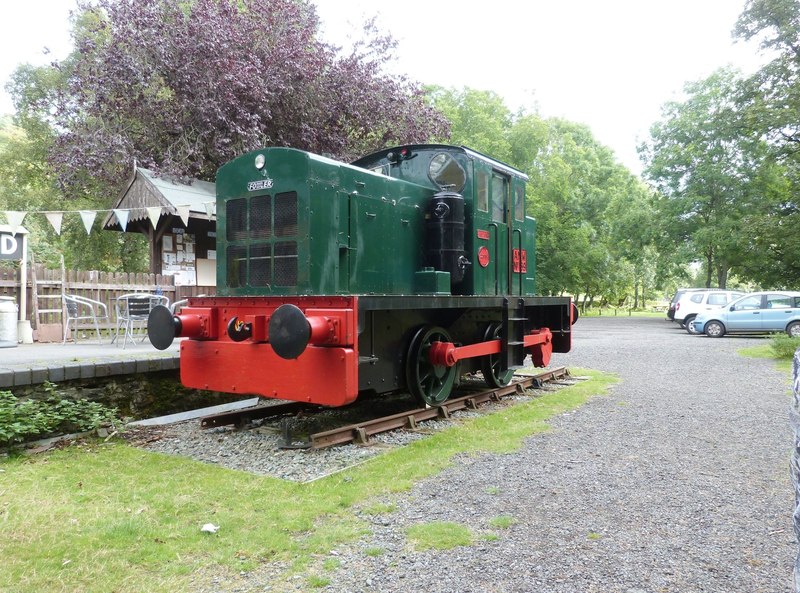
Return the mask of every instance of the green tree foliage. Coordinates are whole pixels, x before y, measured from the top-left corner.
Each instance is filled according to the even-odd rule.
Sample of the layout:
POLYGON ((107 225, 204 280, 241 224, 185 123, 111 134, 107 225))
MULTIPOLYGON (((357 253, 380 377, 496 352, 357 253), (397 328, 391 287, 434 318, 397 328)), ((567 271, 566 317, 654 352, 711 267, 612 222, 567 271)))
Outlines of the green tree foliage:
MULTIPOLYGON (((47 159, 48 150, 52 143, 52 135, 48 127, 33 118, 29 121, 31 133, 13 124, 11 116, 0 118, 0 193, 3 197, 3 209, 36 212, 51 210, 107 208, 106 197, 95 199, 86 194, 66 203, 57 187, 56 176, 47 159)), ((30 251, 35 261, 56 269, 60 267, 62 254, 66 268, 133 272, 146 271, 145 259, 147 252, 147 244, 143 237, 133 234, 97 232, 101 221, 96 221, 93 233, 88 236, 80 219, 75 215, 64 219, 61 236, 57 234, 42 215, 28 215, 23 224, 29 232, 30 251)))
POLYGON ((616 162, 611 151, 597 142, 586 126, 556 119, 550 120, 548 142, 540 154, 538 165, 532 177, 534 205, 551 203, 548 220, 541 223, 551 225, 555 232, 552 245, 543 247, 543 272, 548 279, 551 292, 569 292, 583 295, 590 303, 596 296, 618 305, 631 291, 635 304, 639 306, 639 295, 646 293, 644 284, 648 279, 646 261, 651 252, 644 249, 652 241, 652 220, 647 214, 649 195, 632 174, 616 162), (624 243, 620 241, 620 225, 628 219, 618 217, 621 212, 635 219, 636 224, 628 223, 631 234, 624 243))
POLYGON ((662 108, 662 120, 651 127, 651 139, 640 148, 645 164, 645 174, 659 191, 658 217, 661 222, 665 249, 671 244, 677 251, 685 247, 693 259, 703 262, 707 271, 705 286, 726 286, 728 274, 742 262, 749 239, 749 230, 746 223, 753 204, 758 201, 757 191, 766 153, 766 144, 756 135, 747 133, 741 126, 735 98, 741 80, 737 72, 723 68, 703 81, 687 84, 685 88, 687 100, 669 102, 662 108))
POLYGON ((450 123, 449 142, 456 145, 464 145, 504 162, 511 161, 509 134, 514 125, 514 118, 501 97, 492 91, 482 91, 466 88, 460 90, 429 87, 428 93, 435 106, 446 115, 450 123))
POLYGON ((770 143, 781 156, 787 155, 796 160, 800 155, 800 66, 800 0, 748 0, 737 22, 735 33, 745 40, 758 39, 762 47, 773 59, 742 85, 740 99, 746 109, 745 119, 748 124, 763 132, 770 143))
POLYGON ((755 74, 742 82, 739 94, 740 125, 744 131, 756 133, 769 144, 769 159, 762 168, 757 189, 760 198, 753 208, 749 223, 751 238, 746 247, 744 266, 747 277, 765 286, 796 288, 800 281, 800 238, 796 230, 800 225, 800 117, 800 2, 796 0, 749 0, 737 23, 736 34, 745 39, 757 39, 771 60, 755 74))
MULTIPOLYGON (((658 253, 655 247, 657 236, 656 224, 655 195, 643 182, 632 176, 625 176, 620 182, 623 186, 612 198, 604 214, 608 221, 611 250, 616 260, 627 263, 627 273, 634 288, 633 305, 636 309, 646 302, 647 291, 655 288, 657 284, 657 269, 658 253)), ((624 265, 620 271, 625 271, 624 265)))
POLYGON ((729 69, 720 70, 705 80, 686 85, 686 100, 665 105, 662 120, 651 128, 651 140, 642 147, 646 174, 659 190, 658 217, 663 226, 658 238, 662 253, 676 254, 670 261, 700 261, 706 273, 704 284, 725 286, 729 272, 744 281, 767 287, 795 287, 800 280, 800 241, 796 231, 800 218, 797 198, 800 176, 800 2, 796 0, 747 0, 734 32, 743 39, 757 39, 771 60, 748 79, 729 69))

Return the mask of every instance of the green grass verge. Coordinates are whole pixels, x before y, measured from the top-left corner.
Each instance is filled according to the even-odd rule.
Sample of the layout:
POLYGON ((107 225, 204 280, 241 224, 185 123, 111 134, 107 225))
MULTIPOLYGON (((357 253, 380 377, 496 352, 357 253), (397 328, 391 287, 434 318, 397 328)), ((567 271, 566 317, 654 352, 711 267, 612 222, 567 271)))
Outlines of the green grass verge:
POLYGON ((518 448, 526 436, 548 429, 547 418, 578 407, 617 380, 612 376, 591 371, 575 372, 590 379, 501 411, 471 419, 405 447, 388 452, 357 467, 309 484, 296 484, 133 448, 119 442, 98 443, 25 458, 11 458, 0 463, 0 553, 4 568, 0 573, 0 591, 11 593, 42 593, 66 591, 132 593, 168 593, 192 589, 193 573, 234 576, 272 560, 283 561, 291 573, 304 573, 311 588, 325 587, 325 560, 332 549, 367 534, 370 527, 354 518, 351 509, 356 503, 376 514, 392 512, 393 506, 378 502, 380 496, 410 488, 417 481, 443 470, 457 453, 506 452, 518 448), (216 534, 202 533, 200 529, 206 522, 221 526, 216 534))
POLYGON ((774 360, 777 368, 791 377, 794 351, 799 343, 796 338, 792 339, 787 336, 776 336, 762 344, 737 350, 738 354, 745 357, 756 358, 770 359, 774 360))

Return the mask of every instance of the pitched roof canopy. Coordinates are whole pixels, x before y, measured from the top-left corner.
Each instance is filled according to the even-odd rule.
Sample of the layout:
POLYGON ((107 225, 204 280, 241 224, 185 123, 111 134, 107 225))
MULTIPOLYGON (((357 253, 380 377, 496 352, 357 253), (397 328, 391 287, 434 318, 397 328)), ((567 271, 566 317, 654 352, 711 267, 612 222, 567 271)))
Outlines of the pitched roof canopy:
MULTIPOLYGON (((192 179, 187 184, 171 176, 157 176, 153 171, 135 167, 133 175, 121 192, 112 209, 130 210, 128 223, 149 218, 147 208, 159 207, 167 209, 168 213, 178 215, 178 207, 189 207, 189 217, 206 220, 215 220, 217 216, 208 214, 216 200, 215 183, 192 179)), ((111 212, 104 221, 103 228, 111 230, 121 230, 121 226, 115 214, 111 212)))

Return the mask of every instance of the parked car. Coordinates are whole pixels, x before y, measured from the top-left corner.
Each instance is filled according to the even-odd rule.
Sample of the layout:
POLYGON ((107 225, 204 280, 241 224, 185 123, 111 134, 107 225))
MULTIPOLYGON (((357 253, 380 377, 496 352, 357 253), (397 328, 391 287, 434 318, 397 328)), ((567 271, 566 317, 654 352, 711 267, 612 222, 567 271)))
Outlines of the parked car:
POLYGON ((800 292, 788 291, 765 291, 745 295, 723 307, 699 313, 692 322, 694 333, 704 333, 710 337, 720 337, 728 333, 755 333, 784 332, 793 337, 800 337, 800 292))
POLYGON ((677 303, 684 294, 689 291, 703 290, 704 289, 688 288, 678 288, 672 298, 670 302, 669 306, 667 310, 667 321, 674 321, 674 318, 676 306, 677 303))
POLYGON ((693 333, 693 327, 691 323, 695 318, 697 314, 725 305, 745 294, 743 291, 739 291, 720 289, 709 289, 705 290, 686 292, 679 300, 676 304, 674 316, 674 321, 678 323, 690 333, 693 333))

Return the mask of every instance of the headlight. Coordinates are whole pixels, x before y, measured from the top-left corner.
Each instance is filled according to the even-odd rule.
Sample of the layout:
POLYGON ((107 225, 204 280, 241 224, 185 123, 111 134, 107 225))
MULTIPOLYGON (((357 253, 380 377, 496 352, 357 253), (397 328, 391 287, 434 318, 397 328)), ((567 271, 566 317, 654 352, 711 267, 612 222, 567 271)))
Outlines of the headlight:
POLYGON ((258 154, 255 158, 255 167, 260 170, 265 166, 265 156, 262 154, 258 154))

